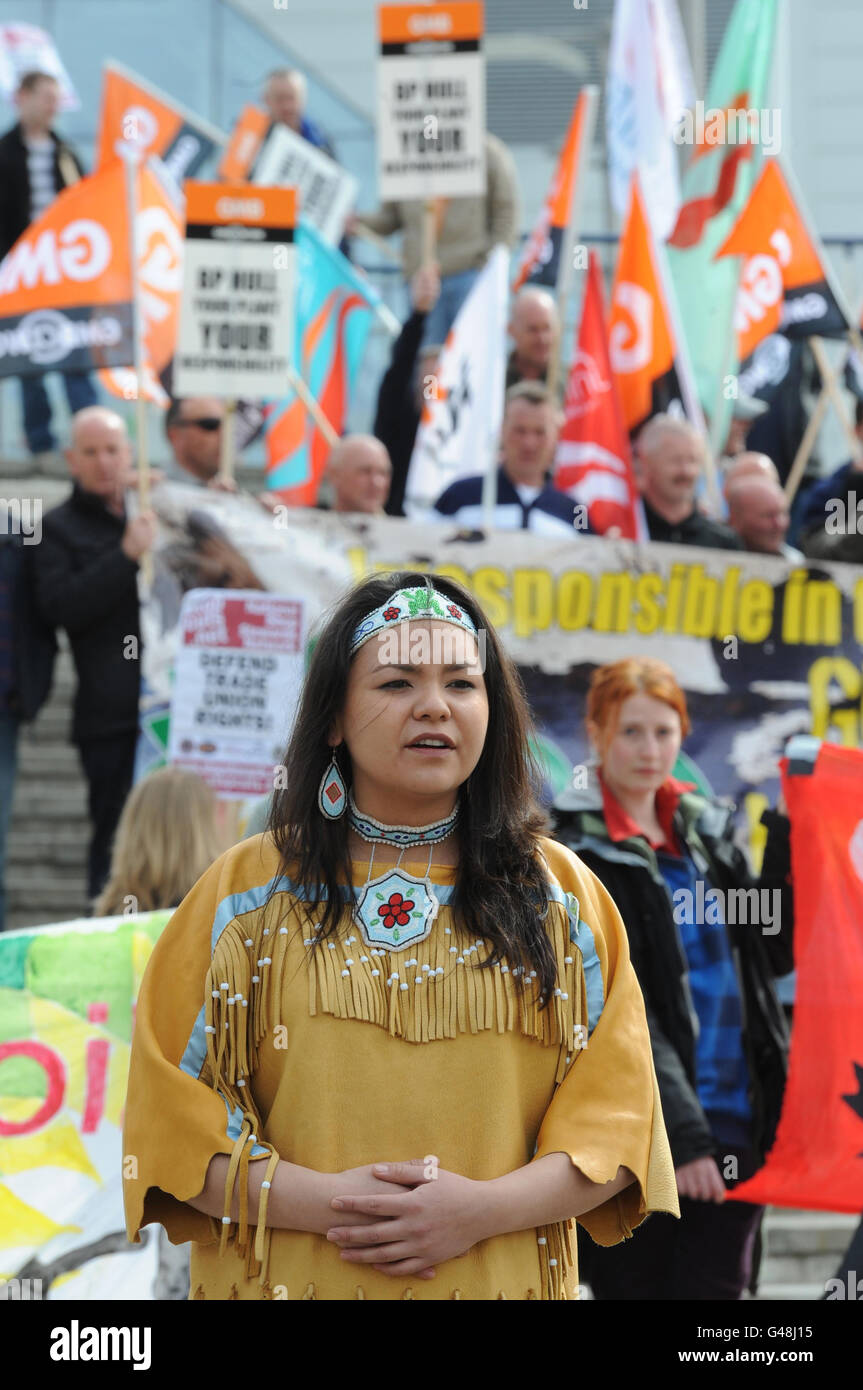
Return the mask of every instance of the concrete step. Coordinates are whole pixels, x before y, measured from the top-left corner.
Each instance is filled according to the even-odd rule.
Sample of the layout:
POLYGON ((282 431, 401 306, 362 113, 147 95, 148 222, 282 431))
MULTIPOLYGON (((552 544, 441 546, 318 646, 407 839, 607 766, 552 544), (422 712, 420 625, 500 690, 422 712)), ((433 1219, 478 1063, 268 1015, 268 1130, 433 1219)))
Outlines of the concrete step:
POLYGON ((54 785, 57 781, 80 780, 82 776, 81 764, 76 748, 63 740, 40 741, 24 737, 19 742, 19 779, 36 780, 54 785))
POLYGON ((12 833, 17 835, 17 821, 40 820, 45 822, 66 821, 77 821, 86 815, 86 788, 82 777, 79 781, 58 781, 46 786, 35 781, 20 779, 17 784, 15 794, 12 833))
POLYGON ((10 872, 7 884, 7 904, 10 914, 21 913, 31 913, 37 916, 36 924, 43 924, 71 919, 84 915, 87 909, 86 877, 79 870, 66 877, 61 875, 53 868, 49 881, 43 873, 36 883, 17 882, 10 872))
POLYGON ((19 879, 24 875, 33 871, 34 865, 44 877, 45 865, 50 865, 52 874, 55 868, 79 870, 85 860, 89 838, 88 822, 82 817, 80 821, 67 827, 58 826, 55 835, 45 835, 44 826, 34 822, 31 829, 20 827, 14 844, 10 844, 6 864, 7 875, 10 879, 17 875, 19 879))
POLYGON ((859 1223, 859 1217, 841 1213, 782 1211, 772 1209, 765 1218, 764 1229, 765 1248, 771 1257, 789 1256, 800 1254, 844 1254, 859 1223))
POLYGON ((822 1286, 817 1287, 804 1283, 789 1283, 785 1284, 775 1283, 768 1285, 761 1285, 754 1301, 818 1301, 823 1297, 824 1291, 822 1286))

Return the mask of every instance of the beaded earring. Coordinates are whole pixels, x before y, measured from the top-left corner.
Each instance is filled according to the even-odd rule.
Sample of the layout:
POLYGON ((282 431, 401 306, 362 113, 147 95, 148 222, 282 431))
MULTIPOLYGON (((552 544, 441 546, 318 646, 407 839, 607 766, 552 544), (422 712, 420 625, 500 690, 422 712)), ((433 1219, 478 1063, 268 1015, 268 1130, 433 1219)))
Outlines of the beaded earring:
POLYGON ((347 789, 337 762, 336 753, 334 748, 331 761, 323 776, 319 787, 318 800, 319 809, 324 817, 331 820, 338 819, 344 815, 347 805, 347 789))

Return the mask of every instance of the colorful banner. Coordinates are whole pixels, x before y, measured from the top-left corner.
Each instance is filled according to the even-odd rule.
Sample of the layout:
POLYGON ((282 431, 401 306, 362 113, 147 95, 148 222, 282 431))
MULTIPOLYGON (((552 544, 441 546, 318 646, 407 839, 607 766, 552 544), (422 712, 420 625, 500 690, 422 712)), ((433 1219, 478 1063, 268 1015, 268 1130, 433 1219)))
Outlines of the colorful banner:
POLYGON ((180 604, 184 590, 211 580, 217 562, 226 590, 255 587, 304 601, 312 635, 316 621, 349 585, 374 570, 418 567, 454 576, 474 591, 519 667, 538 722, 550 789, 560 791, 590 754, 582 724, 586 691, 593 666, 633 654, 660 655, 671 665, 689 698, 693 729, 684 749, 706 782, 738 803, 742 825, 760 850, 760 813, 778 794, 779 760, 790 735, 808 732, 852 746, 863 746, 860 711, 863 688, 863 569, 848 564, 819 564, 810 570, 769 556, 582 536, 559 542, 525 531, 497 532, 484 541, 459 538, 454 525, 284 509, 269 517, 252 498, 234 498, 205 490, 162 485, 152 493, 160 524, 153 591, 141 612, 145 697, 141 720, 150 757, 161 756, 168 726, 180 604))
MULTIPOLYGON (((295 306, 295 350, 297 370, 337 434, 344 433, 353 387, 360 367, 374 311, 380 301, 376 291, 335 248, 328 246, 311 226, 301 221, 296 234, 297 268, 295 306)), ((269 407, 266 425, 267 488, 278 491, 289 505, 306 506, 315 504, 330 445, 317 426, 300 398, 292 391, 269 407)))
POLYGON ((122 1126, 135 998, 152 946, 172 913, 165 911, 89 920, 0 934, 0 1278, 23 1277, 40 1280, 42 1298, 150 1298, 158 1259, 152 1233, 143 1249, 133 1250, 126 1242, 122 1195, 123 1162, 122 1126), (115 1253, 93 1252, 111 1236, 116 1236, 115 1253))
POLYGON ((783 784, 791 820, 792 875, 795 903, 794 952, 797 981, 788 1076, 777 1136, 763 1169, 728 1195, 734 1200, 858 1214, 863 1210, 863 751, 823 743, 813 764, 785 762, 783 784))
POLYGON ((766 159, 746 207, 731 232, 716 253, 716 259, 728 256, 745 256, 735 310, 738 357, 746 362, 760 341, 778 330, 793 338, 845 336, 852 325, 838 291, 833 286, 827 258, 816 234, 808 229, 806 216, 793 194, 779 158, 766 159))
POLYGON ((603 535, 613 526, 624 539, 647 538, 644 515, 634 479, 629 439, 622 415, 610 359, 602 290, 602 273, 597 253, 591 250, 580 326, 564 404, 564 421, 555 458, 554 485, 586 506, 591 531, 603 535))
POLYGON ((542 211, 526 243, 513 287, 513 293, 526 283, 554 286, 557 282, 564 236, 573 203, 574 181, 577 177, 581 162, 588 97, 587 91, 583 90, 575 102, 567 134, 542 211))
POLYGON ((178 185, 196 173, 214 151, 225 145, 226 136, 210 123, 186 110, 182 105, 131 71, 112 61, 104 65, 102 99, 95 168, 99 169, 118 156, 123 145, 130 145, 143 154, 159 156, 178 185))

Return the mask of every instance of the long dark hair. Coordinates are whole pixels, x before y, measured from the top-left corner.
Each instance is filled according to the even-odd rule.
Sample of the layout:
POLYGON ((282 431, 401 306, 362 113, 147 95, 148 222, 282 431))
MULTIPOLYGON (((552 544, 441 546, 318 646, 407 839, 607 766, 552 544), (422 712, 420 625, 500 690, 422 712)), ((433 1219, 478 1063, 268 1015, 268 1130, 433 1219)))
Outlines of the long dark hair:
MULTIPOLYGON (((451 579, 410 571, 374 576, 359 585, 334 609, 315 646, 284 761, 286 786, 274 793, 268 825, 280 855, 280 872, 304 884, 310 916, 325 904, 316 937, 320 941, 337 928, 344 909, 340 885, 353 883, 347 819, 324 819, 318 807, 319 785, 333 753, 327 737, 346 700, 352 637, 360 621, 398 590, 432 584, 469 614, 478 632, 485 630, 485 679, 489 708, 488 730, 479 762, 461 792, 458 832, 460 852, 452 904, 456 924, 491 943, 490 967, 505 958, 512 964, 534 971, 546 1005, 553 992, 556 970, 552 947, 541 920, 547 902, 545 873, 536 851, 538 838, 548 825, 537 798, 542 779, 527 742, 533 725, 520 677, 475 598, 451 579)), ((352 781, 351 753, 343 743, 338 752, 340 770, 348 787, 352 781)))

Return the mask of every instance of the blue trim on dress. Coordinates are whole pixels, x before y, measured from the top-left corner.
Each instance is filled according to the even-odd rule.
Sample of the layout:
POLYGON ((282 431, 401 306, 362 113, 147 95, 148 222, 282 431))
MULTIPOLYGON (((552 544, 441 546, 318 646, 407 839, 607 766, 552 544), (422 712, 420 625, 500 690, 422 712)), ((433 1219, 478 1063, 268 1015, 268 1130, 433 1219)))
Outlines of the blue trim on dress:
POLYGON ((569 918, 570 928, 570 941, 580 952, 585 980, 589 1038, 598 1023, 604 1008, 605 996, 601 965, 596 948, 593 930, 580 915, 579 902, 573 893, 565 893, 559 884, 548 884, 549 897, 563 906, 569 918))

